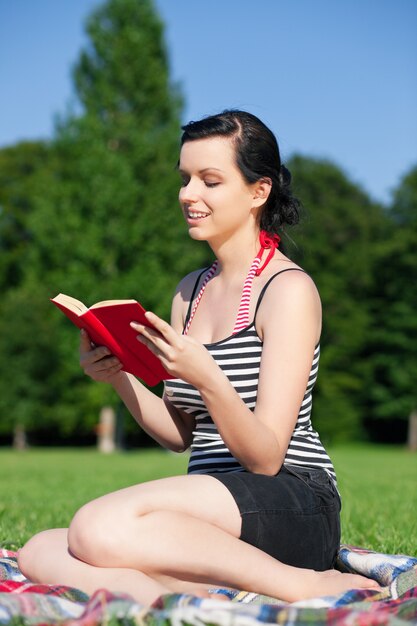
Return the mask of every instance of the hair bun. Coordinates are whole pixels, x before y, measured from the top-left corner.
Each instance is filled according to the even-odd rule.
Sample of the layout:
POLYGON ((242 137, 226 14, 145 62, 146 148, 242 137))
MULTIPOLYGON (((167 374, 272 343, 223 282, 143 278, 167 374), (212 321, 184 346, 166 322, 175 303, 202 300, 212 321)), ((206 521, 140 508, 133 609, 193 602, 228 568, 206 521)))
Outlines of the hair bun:
POLYGON ((290 172, 283 163, 282 165, 281 163, 279 174, 279 179, 281 188, 288 187, 290 186, 292 177, 290 172))

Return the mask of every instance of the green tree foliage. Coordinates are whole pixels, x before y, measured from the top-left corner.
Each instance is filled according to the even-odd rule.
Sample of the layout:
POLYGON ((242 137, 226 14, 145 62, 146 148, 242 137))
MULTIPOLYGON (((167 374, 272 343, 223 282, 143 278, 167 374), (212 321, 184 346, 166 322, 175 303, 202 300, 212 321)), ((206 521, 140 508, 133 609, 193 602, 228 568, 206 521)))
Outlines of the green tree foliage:
POLYGON ((48 267, 48 279, 52 289, 71 290, 90 301, 103 297, 131 297, 134 292, 164 316, 168 314, 173 287, 195 256, 198 265, 206 254, 189 243, 177 202, 178 175, 175 170, 178 151, 180 98, 168 80, 168 67, 162 36, 162 26, 149 0, 110 0, 92 14, 87 25, 91 45, 82 53, 74 71, 75 83, 84 111, 82 116, 64 120, 59 126, 55 142, 56 168, 50 168, 41 183, 39 208, 32 226, 38 236, 38 245, 33 250, 33 266, 48 267))
POLYGON ((287 245, 289 254, 314 278, 320 292, 323 308, 322 354, 314 407, 314 421, 324 439, 334 441, 360 437, 362 433, 363 408, 362 404, 364 383, 369 375, 370 364, 363 354, 371 323, 370 305, 367 295, 373 283, 375 259, 375 243, 379 241, 384 228, 385 219, 381 207, 375 203, 336 166, 328 161, 295 156, 289 164, 294 179, 294 193, 302 200, 304 211, 302 222, 294 232, 295 246, 287 245))
POLYGON ((412 411, 417 409, 417 253, 417 166, 414 166, 403 178, 393 195, 393 202, 388 214, 389 221, 384 240, 380 247, 372 294, 372 317, 373 323, 369 349, 372 356, 372 375, 370 389, 369 416, 366 422, 373 439, 398 438, 406 429, 406 422, 412 411))
MULTIPOLYGON (((108 0, 93 13, 87 23, 88 43, 73 71, 80 112, 60 117, 52 142, 22 143, 0 151, 0 352, 0 433, 10 433, 15 424, 22 424, 33 433, 45 430, 65 436, 91 437, 101 405, 119 402, 108 385, 92 384, 78 366, 78 332, 48 301, 60 291, 90 303, 105 299, 137 297, 148 307, 168 320, 171 297, 178 280, 189 271, 211 262, 208 248, 190 241, 176 200, 179 181, 175 168, 178 154, 181 101, 177 88, 170 83, 162 26, 150 0, 108 0)), ((324 311, 321 366, 312 418, 327 442, 362 436, 365 428, 373 437, 381 421, 403 422, 416 404, 416 327, 417 169, 412 169, 398 186, 389 212, 374 202, 335 165, 327 161, 296 156, 288 163, 294 178, 294 190, 306 209, 302 224, 284 239, 288 254, 311 274, 320 289, 324 311)))
POLYGON ((23 142, 0 150, 0 282, 2 296, 0 300, 0 351, 3 356, 0 379, 0 432, 11 432, 14 426, 39 423, 43 406, 48 404, 48 389, 43 385, 34 385, 32 381, 42 379, 56 363, 49 349, 51 334, 42 314, 38 315, 43 305, 32 286, 22 287, 28 266, 29 251, 35 243, 28 223, 36 209, 35 194, 37 176, 49 161, 50 148, 45 142, 23 142))
POLYGON ((17 285, 21 282, 28 248, 31 244, 31 235, 27 227, 27 221, 34 208, 33 201, 34 182, 39 169, 45 165, 49 155, 49 149, 47 144, 42 142, 23 142, 0 150, 0 284, 2 292, 17 285))
MULTIPOLYGON (((64 434, 70 432, 89 433, 96 421, 102 403, 115 402, 114 393, 105 385, 93 385, 80 371, 77 352, 78 334, 68 322, 48 301, 60 291, 74 296, 89 304, 102 299, 137 297, 148 308, 168 319, 171 299, 176 283, 187 272, 207 262, 208 249, 190 242, 178 205, 177 194, 179 179, 176 169, 179 143, 181 99, 176 88, 171 85, 161 23, 150 0, 108 0, 93 13, 86 24, 90 42, 74 68, 74 80, 82 111, 60 119, 43 166, 37 169, 36 176, 18 187, 22 201, 7 213, 19 223, 13 232, 16 241, 24 240, 23 233, 28 233, 30 243, 16 261, 4 308, 8 321, 1 330, 2 353, 11 355, 13 364, 6 376, 0 376, 1 415, 15 421, 24 421, 28 429, 38 428, 40 423, 64 434), (25 201, 30 203, 31 211, 24 209, 25 201)), ((8 152, 5 157, 12 177, 19 177, 18 161, 8 152)), ((1 220, 1 233, 5 232, 7 221, 1 220)), ((9 248, 16 253, 10 236, 9 248)))

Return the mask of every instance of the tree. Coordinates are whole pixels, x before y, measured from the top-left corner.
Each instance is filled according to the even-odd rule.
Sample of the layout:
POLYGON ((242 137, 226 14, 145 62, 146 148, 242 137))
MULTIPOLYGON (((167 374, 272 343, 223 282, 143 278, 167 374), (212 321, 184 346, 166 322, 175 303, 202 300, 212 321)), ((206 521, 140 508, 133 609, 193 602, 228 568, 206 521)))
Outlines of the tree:
POLYGON ((34 226, 38 234, 38 245, 33 250, 33 263, 54 268, 56 276, 51 273, 51 284, 62 289, 76 288, 81 298, 126 297, 138 292, 162 313, 167 316, 174 283, 190 266, 190 257, 203 261, 206 256, 190 244, 177 205, 178 176, 175 170, 178 151, 180 98, 168 80, 168 66, 162 38, 162 26, 149 0, 110 0, 92 14, 87 25, 91 45, 82 53, 74 72, 75 84, 84 112, 83 116, 64 120, 59 124, 55 145, 58 167, 45 178, 40 195, 42 199, 34 226), (65 260, 65 271, 59 266, 58 259, 65 260), (88 270, 81 274, 80 266, 88 270))
POLYGON ((2 291, 20 284, 25 263, 25 255, 28 248, 31 244, 32 236, 28 228, 28 219, 33 209, 33 188, 37 173, 45 164, 49 157, 49 146, 44 142, 21 142, 16 145, 0 149, 0 286, 2 291))
POLYGON ((328 161, 297 156, 288 163, 294 179, 294 192, 302 201, 305 210, 301 225, 285 240, 289 254, 309 272, 317 284, 323 304, 322 354, 314 407, 313 419, 324 439, 333 441, 358 438, 362 435, 364 382, 369 376, 370 363, 363 353, 371 322, 370 304, 368 293, 373 284, 375 257, 375 248, 383 235, 385 219, 381 207, 370 200, 367 194, 349 180, 340 168, 328 161), (292 235, 296 240, 296 246, 290 244, 292 235))
MULTIPOLYGON (((49 145, 44 142, 21 142, 15 145, 0 150, 0 285, 2 296, 0 303, 0 348, 3 358, 0 386, 0 432, 9 432, 14 428, 23 434, 28 423, 33 406, 28 397, 28 390, 32 385, 32 375, 34 371, 39 375, 43 369, 38 355, 46 353, 39 347, 43 337, 40 332, 34 337, 32 333, 31 317, 37 306, 36 297, 29 304, 19 289, 26 270, 29 250, 33 243, 33 235, 28 224, 34 209, 34 191, 36 178, 39 172, 49 160, 49 145), (29 355, 25 343, 29 339, 32 343, 32 350, 29 355)), ((33 392, 40 401, 41 391, 38 386, 33 392)), ((39 331, 45 330, 40 319, 39 331)))
POLYGON ((373 353, 372 364, 372 376, 370 388, 369 417, 366 423, 371 436, 376 440, 404 442, 406 437, 407 421, 412 412, 417 410, 417 393, 416 389, 417 371, 417 255, 417 166, 414 166, 403 178, 394 192, 392 204, 388 213, 389 223, 384 244, 380 249, 372 300, 372 314, 373 324, 370 339, 370 349, 373 353))
POLYGON ((9 414, 18 420, 24 415, 29 428, 41 424, 64 435, 76 432, 88 434, 97 420, 101 405, 117 402, 113 393, 107 385, 93 385, 80 371, 77 355, 78 338, 73 327, 49 304, 49 298, 61 291, 91 304, 97 300, 137 296, 149 308, 168 319, 171 298, 176 284, 183 274, 207 262, 208 252, 189 240, 177 203, 178 176, 175 170, 178 153, 181 100, 177 88, 170 84, 168 62, 163 40, 163 28, 150 0, 108 0, 93 13, 86 24, 90 43, 81 54, 74 71, 74 82, 83 112, 60 117, 49 150, 47 163, 37 172, 30 196, 33 207, 24 223, 31 236, 31 245, 27 247, 24 265, 19 263, 19 276, 7 301, 8 328, 2 327, 2 349, 13 356, 19 370, 20 384, 11 384, 10 376, 0 377, 3 416, 9 414), (16 336, 18 320, 26 329, 24 335, 16 336), (43 343, 31 340, 30 333, 42 334, 43 343))

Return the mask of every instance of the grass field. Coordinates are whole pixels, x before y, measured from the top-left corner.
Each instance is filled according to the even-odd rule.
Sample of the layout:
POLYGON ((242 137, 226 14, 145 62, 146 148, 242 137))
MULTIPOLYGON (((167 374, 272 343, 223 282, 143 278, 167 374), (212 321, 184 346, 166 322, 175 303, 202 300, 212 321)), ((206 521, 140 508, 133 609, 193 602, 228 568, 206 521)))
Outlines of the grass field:
MULTIPOLYGON (((137 483, 186 471, 187 455, 176 455, 159 450, 146 450, 121 454, 103 455, 93 450, 71 449, 35 449, 21 453, 3 448, 0 452, 0 547, 15 549, 23 544, 34 533, 46 528, 67 526, 74 512, 85 502, 110 491, 137 483)), ((330 449, 338 475, 343 504, 342 513, 342 542, 385 552, 417 555, 417 456, 400 448, 363 445, 349 445, 330 449)))

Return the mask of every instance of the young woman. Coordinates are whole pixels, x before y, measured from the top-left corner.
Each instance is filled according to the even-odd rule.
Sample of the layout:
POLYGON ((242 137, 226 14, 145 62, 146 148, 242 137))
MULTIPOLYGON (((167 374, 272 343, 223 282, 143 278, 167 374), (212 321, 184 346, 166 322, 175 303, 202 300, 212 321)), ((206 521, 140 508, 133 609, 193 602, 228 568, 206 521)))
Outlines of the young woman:
POLYGON ((175 379, 166 382, 164 398, 157 397, 132 376, 123 372, 120 363, 103 347, 92 347, 88 335, 81 336, 81 366, 92 379, 111 383, 139 424, 162 446, 175 451, 191 450, 188 475, 157 480, 131 487, 97 499, 78 510, 69 528, 45 531, 32 538, 20 551, 19 564, 24 574, 36 582, 73 585, 90 593, 99 588, 127 592, 144 604, 150 604, 162 594, 172 592, 206 593, 210 587, 223 586, 261 593, 288 601, 338 593, 350 588, 379 586, 369 579, 332 570, 340 538, 340 503, 333 466, 310 422, 313 386, 317 378, 321 324, 321 302, 312 279, 279 250, 279 231, 298 220, 298 202, 290 195, 288 170, 281 164, 276 138, 257 117, 243 111, 228 111, 185 125, 178 168, 182 180, 179 201, 191 238, 208 242, 217 259, 211 268, 191 273, 180 282, 173 300, 171 325, 150 313, 146 313, 155 330, 133 323, 139 339, 155 353, 175 379))

